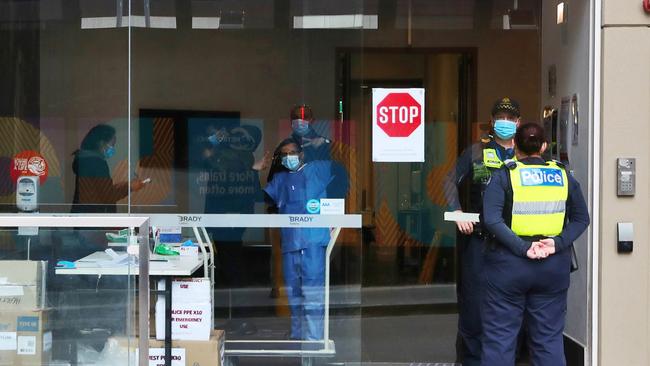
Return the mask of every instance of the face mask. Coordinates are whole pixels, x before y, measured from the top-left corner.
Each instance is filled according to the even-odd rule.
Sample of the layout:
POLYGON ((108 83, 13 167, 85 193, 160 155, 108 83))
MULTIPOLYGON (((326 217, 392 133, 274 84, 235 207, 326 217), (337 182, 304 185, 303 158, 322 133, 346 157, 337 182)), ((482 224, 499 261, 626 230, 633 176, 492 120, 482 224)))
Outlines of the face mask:
POLYGON ((295 119, 293 120, 292 121, 292 128, 295 133, 300 136, 304 136, 309 130, 309 121, 301 119, 295 119))
POLYGON ((219 143, 219 141, 216 135, 217 134, 212 134, 207 138, 208 142, 214 146, 217 146, 219 143))
POLYGON ((515 135, 517 126, 515 122, 514 122, 508 120, 501 119, 495 120, 494 129, 495 133, 499 139, 510 139, 515 135))
POLYGON ((104 155, 106 159, 110 159, 115 153, 115 147, 111 145, 108 145, 104 150, 104 155))
POLYGON ((282 165, 288 169, 292 171, 294 171, 299 168, 300 162, 300 157, 297 155, 289 155, 282 157, 282 165))

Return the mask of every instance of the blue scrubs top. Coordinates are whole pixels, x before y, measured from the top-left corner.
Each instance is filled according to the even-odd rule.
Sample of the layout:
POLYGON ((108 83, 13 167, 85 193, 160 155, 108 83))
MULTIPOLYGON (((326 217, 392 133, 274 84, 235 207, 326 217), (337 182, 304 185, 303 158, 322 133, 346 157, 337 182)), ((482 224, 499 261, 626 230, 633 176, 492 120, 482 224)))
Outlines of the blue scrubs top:
MULTIPOLYGON (((309 200, 327 198, 327 187, 334 179, 331 161, 313 161, 303 165, 298 171, 285 171, 277 173, 264 189, 271 199, 276 203, 280 214, 309 214, 306 207, 309 200)), ((327 246, 330 238, 329 228, 282 228, 282 253, 300 250, 312 245, 327 246)))

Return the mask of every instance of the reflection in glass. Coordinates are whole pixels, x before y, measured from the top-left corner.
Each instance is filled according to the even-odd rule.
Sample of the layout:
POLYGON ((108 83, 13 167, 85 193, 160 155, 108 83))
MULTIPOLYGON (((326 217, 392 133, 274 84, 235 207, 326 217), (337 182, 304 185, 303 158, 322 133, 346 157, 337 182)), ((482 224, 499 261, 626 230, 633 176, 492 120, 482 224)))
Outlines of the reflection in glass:
MULTIPOLYGON (((298 340, 323 340, 325 265, 325 251, 330 239, 330 230, 326 228, 283 228, 281 232, 282 238, 282 267, 291 314, 291 329, 290 338, 298 340)), ((343 175, 333 168, 334 162, 327 160, 318 160, 307 162, 303 148, 295 139, 290 138, 282 141, 276 150, 283 169, 275 174, 264 189, 272 203, 276 205, 280 214, 314 214, 319 212, 321 198, 343 198, 347 189, 347 175, 343 175), (344 195, 336 196, 328 194, 330 186, 336 186, 344 195)), ((300 115, 292 115, 302 121, 311 120, 311 112, 305 117, 304 108, 299 108, 300 115)), ((308 130, 304 130, 300 135, 305 135, 308 130)))

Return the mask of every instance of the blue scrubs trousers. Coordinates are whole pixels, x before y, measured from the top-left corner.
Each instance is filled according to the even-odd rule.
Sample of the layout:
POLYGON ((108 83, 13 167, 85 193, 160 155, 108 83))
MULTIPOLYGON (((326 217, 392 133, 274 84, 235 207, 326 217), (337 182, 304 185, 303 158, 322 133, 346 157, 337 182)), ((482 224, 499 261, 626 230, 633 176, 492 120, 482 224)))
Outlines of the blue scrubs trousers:
POLYGON ((460 271, 461 280, 458 295, 459 315, 458 330, 463 342, 462 356, 463 366, 476 366, 480 365, 481 355, 481 340, 482 332, 480 311, 483 288, 484 288, 482 270, 483 264, 484 240, 476 234, 472 234, 464 241, 461 253, 460 267, 460 271))
POLYGON ((563 335, 567 304, 567 294, 570 278, 571 250, 566 250, 542 260, 533 260, 515 255, 504 247, 498 245, 496 249, 487 249, 484 263, 485 285, 485 294, 481 308, 483 323, 482 366, 505 366, 514 365, 517 338, 523 319, 527 322, 532 366, 565 366, 563 335))
POLYGON ((318 245, 312 245, 307 248, 283 253, 283 272, 291 315, 291 338, 298 340, 322 340, 324 335, 324 296, 325 274, 325 261, 326 247, 318 245))

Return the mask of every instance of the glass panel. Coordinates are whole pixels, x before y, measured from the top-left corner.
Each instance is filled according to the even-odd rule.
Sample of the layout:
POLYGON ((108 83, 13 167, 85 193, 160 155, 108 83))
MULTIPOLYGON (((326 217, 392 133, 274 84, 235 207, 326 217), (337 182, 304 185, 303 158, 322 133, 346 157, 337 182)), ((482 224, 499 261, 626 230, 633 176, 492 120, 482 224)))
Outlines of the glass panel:
POLYGON ((2 212, 28 211, 59 212, 126 212, 128 145, 127 111, 128 79, 128 30, 119 24, 125 18, 116 5, 120 1, 81 0, 77 1, 3 1, 0 5, 0 43, 5 51, 0 59, 0 86, 3 97, 0 103, 0 170, 0 203, 2 212), (37 206, 16 206, 16 181, 19 176, 38 176, 37 206))
POLYGON ((462 361, 464 350, 459 325, 467 337, 469 347, 474 349, 480 338, 479 295, 481 291, 479 265, 481 261, 480 241, 476 251, 468 252, 465 238, 458 237, 455 224, 443 221, 444 212, 456 209, 452 201, 459 200, 466 212, 478 212, 481 200, 480 194, 471 196, 464 182, 454 189, 457 157, 468 147, 489 133, 492 103, 498 98, 508 96, 520 102, 524 121, 534 121, 538 117, 540 94, 540 1, 440 1, 397 0, 378 3, 378 30, 363 30, 363 48, 339 50, 339 59, 349 61, 349 73, 337 79, 343 90, 361 91, 345 101, 344 109, 351 111, 350 119, 360 122, 355 136, 358 179, 350 190, 358 193, 359 211, 364 217, 362 295, 362 352, 364 362, 427 363, 449 363, 462 361), (400 162, 373 162, 373 115, 379 114, 373 107, 374 88, 424 88, 424 162, 406 159, 400 162), (459 311, 465 314, 459 324, 459 311), (464 300, 459 306, 458 292, 464 300))
MULTIPOLYGON (((363 216, 363 230, 343 230, 331 258, 331 291, 330 306, 332 339, 337 345, 333 362, 451 362, 457 359, 454 349, 458 324, 457 285, 472 284, 461 275, 467 264, 464 237, 458 237, 454 225, 443 221, 443 213, 453 208, 450 187, 459 153, 489 132, 492 101, 507 95, 519 101, 524 122, 536 120, 540 109, 540 1, 310 0, 219 0, 15 1, 0 3, 0 87, 4 91, 0 106, 0 169, 12 174, 0 174, 0 208, 3 212, 160 213, 191 218, 200 214, 311 214, 327 208, 321 198, 344 198, 344 212, 363 216), (424 88, 424 161, 373 162, 373 88, 424 88), (265 189, 284 179, 276 193, 303 187, 285 179, 295 154, 280 149, 280 141, 291 136, 303 150, 301 164, 325 167, 300 176, 306 190, 297 197, 265 195, 265 189)), ((287 306, 297 298, 287 293, 287 283, 308 272, 295 274, 288 262, 296 253, 290 231, 242 227, 207 227, 216 246, 215 323, 233 340, 277 340, 291 337, 291 321, 300 309, 287 306)), ((34 246, 34 256, 54 263, 68 254, 72 260, 94 251, 100 230, 42 230, 34 242, 48 241, 57 251, 34 246)), ((8 233, 4 255, 23 259, 27 253, 25 238, 8 233)), ((465 211, 476 211, 477 197, 462 183, 457 196, 465 211)), ((177 243, 193 236, 191 229, 161 228, 166 240, 177 243)), ((257 359, 241 359, 254 365, 257 359)), ((69 290, 82 290, 86 283, 69 290)))
POLYGON ((137 328, 137 299, 136 284, 137 258, 122 251, 129 241, 126 233, 133 232, 133 228, 118 229, 25 227, 17 228, 2 227, 0 233, 0 318, 3 346, 0 352, 0 359, 3 364, 27 364, 34 365, 67 364, 103 364, 136 365, 135 353, 137 328), (114 258, 104 251, 107 247, 116 251, 114 258))
MULTIPOLYGON (((134 176, 151 181, 130 196, 132 213, 165 213, 184 216, 203 214, 307 214, 319 211, 319 198, 345 198, 341 212, 356 212, 357 198, 349 193, 358 176, 354 166, 356 141, 351 138, 356 127, 345 107, 353 93, 334 81, 350 68, 339 60, 338 48, 359 48, 362 44, 362 29, 377 28, 377 5, 367 8, 363 1, 239 1, 207 0, 176 3, 170 11, 150 6, 151 26, 132 28, 132 60, 131 151, 134 176), (300 182, 286 182, 274 189, 279 196, 272 197, 263 191, 279 176, 289 176, 280 142, 290 137, 294 139, 307 169, 295 174, 300 182), (153 27, 153 16, 170 16, 176 19, 174 28, 153 27), (285 197, 290 186, 307 188, 287 206, 285 197)), ((204 224, 216 248, 215 327, 226 330, 226 352, 240 346, 230 341, 245 340, 249 352, 241 356, 242 363, 269 362, 294 362, 304 356, 307 360, 322 353, 324 329, 331 329, 330 339, 336 344, 334 355, 326 351, 327 361, 359 362, 361 346, 359 300, 361 231, 345 230, 339 235, 332 258, 331 326, 317 325, 309 332, 295 331, 296 323, 305 311, 318 313, 308 319, 323 317, 325 303, 323 281, 326 272, 324 246, 329 242, 329 228, 284 230, 249 227, 210 227, 204 224), (310 267, 296 268, 302 250, 313 247, 310 267), (256 350, 269 349, 266 341, 278 341, 276 353, 253 359, 256 350), (296 284, 297 279, 313 276, 314 286, 296 284)), ((184 231, 166 238, 175 243, 193 237, 193 230, 184 231)), ((165 236, 170 228, 160 228, 165 236)))

